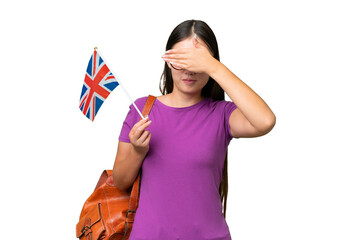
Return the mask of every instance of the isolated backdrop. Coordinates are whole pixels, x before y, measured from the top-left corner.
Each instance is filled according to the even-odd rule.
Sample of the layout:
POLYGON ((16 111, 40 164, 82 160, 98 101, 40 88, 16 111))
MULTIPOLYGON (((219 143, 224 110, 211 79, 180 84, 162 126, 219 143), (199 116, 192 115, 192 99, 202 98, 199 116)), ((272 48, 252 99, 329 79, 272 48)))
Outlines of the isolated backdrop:
POLYGON ((143 1, 36 1, 0 1, 0 58, 1 148, 0 152, 1 212, 2 239, 75 239, 75 228, 83 203, 91 193, 102 170, 112 168, 119 134, 130 104, 120 87, 113 91, 100 110, 94 122, 85 118, 77 107, 87 64, 94 46, 98 47, 115 73, 122 81, 134 99, 150 94, 161 95, 158 87, 163 65, 162 56, 169 34, 176 25, 187 19, 202 19, 210 25, 218 39, 221 61, 265 100, 277 116, 277 123, 272 132, 262 138, 234 139, 229 145, 229 187, 227 220, 233 239, 254 240, 274 239, 279 240, 360 239, 360 211, 360 163, 359 144, 360 122, 359 103, 360 57, 359 8, 355 1, 322 1, 318 0, 292 1, 143 1))

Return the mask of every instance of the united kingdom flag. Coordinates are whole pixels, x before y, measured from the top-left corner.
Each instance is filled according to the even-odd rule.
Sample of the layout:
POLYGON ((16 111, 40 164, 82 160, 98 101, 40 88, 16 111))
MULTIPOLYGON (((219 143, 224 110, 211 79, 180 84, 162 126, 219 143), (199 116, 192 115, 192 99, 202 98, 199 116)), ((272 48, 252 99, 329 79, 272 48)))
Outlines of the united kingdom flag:
POLYGON ((92 55, 88 65, 82 90, 80 98, 80 103, 79 107, 80 109, 86 117, 93 121, 102 104, 108 96, 119 84, 100 55, 95 49, 92 55))

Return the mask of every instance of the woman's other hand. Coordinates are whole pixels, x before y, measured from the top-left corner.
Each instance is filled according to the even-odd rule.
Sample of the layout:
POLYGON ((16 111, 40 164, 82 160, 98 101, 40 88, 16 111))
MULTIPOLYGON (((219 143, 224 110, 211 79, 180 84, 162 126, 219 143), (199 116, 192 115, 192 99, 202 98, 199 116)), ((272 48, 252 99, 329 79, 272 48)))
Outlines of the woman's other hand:
POLYGON ((178 47, 176 43, 173 48, 169 50, 162 56, 163 60, 167 62, 172 64, 176 69, 184 69, 193 72, 200 73, 204 73, 202 72, 208 73, 214 66, 218 61, 214 58, 204 42, 200 39, 194 37, 190 38, 192 39, 183 40, 183 44, 178 47))
POLYGON ((142 119, 137 123, 134 125, 129 134, 130 141, 133 147, 136 152, 142 155, 146 155, 149 150, 149 144, 151 136, 151 134, 149 130, 145 130, 151 123, 151 122, 147 117, 143 119, 142 119))

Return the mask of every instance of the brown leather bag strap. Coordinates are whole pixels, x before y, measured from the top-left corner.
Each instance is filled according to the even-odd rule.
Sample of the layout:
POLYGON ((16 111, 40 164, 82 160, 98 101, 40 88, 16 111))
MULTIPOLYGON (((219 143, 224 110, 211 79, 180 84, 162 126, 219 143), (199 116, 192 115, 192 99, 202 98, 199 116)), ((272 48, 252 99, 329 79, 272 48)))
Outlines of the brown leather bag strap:
MULTIPOLYGON (((151 95, 149 95, 142 111, 142 114, 145 118, 147 114, 148 115, 149 115, 153 105, 156 99, 156 97, 151 95)), ((140 119, 138 120, 141 120, 141 116, 140 119)))
MULTIPOLYGON (((141 167, 139 173, 133 185, 133 187, 131 193, 129 202, 129 206, 126 219, 127 222, 133 222, 134 220, 136 210, 138 205, 140 189, 141 167)), ((142 115, 145 117, 150 114, 151 109, 156 99, 156 97, 149 95, 146 102, 142 112, 142 115)), ((140 119, 141 121, 141 116, 140 119)))

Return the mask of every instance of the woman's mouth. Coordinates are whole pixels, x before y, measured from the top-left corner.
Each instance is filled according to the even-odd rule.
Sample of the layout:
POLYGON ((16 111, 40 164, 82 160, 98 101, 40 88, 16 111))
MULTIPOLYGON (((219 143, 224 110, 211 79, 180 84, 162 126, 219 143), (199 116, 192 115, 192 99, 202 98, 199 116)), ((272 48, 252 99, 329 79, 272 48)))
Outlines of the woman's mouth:
POLYGON ((196 81, 197 80, 187 79, 183 79, 183 80, 187 85, 191 85, 195 83, 196 81))

